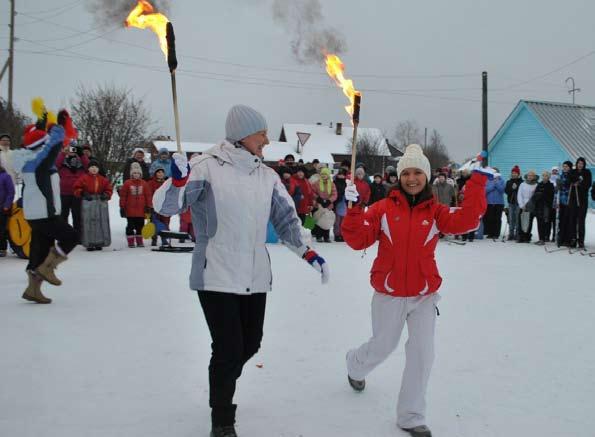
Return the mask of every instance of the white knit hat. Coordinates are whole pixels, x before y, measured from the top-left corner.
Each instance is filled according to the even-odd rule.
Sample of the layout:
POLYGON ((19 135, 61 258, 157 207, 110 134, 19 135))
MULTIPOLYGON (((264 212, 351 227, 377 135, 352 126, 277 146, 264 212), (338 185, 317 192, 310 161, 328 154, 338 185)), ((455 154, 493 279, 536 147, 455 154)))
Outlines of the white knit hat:
POLYGON ((252 108, 245 105, 236 105, 229 110, 226 122, 226 138, 229 142, 234 143, 243 139, 255 133, 267 130, 267 123, 264 117, 259 112, 252 108))
POLYGON ((426 174, 428 182, 430 181, 431 177, 431 168, 430 163, 426 156, 423 153, 422 147, 416 144, 408 145, 404 154, 400 159, 397 166, 397 173, 399 180, 403 170, 407 168, 417 168, 422 170, 426 174))

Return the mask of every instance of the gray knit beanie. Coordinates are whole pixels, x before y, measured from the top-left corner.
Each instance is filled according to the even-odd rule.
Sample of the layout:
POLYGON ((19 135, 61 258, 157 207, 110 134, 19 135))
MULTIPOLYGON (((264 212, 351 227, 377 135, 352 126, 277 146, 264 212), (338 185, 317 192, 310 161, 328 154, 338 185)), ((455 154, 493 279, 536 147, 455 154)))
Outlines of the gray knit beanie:
POLYGON ((230 143, 235 143, 255 133, 267 130, 267 123, 264 117, 257 111, 252 108, 245 105, 236 105, 231 108, 228 114, 226 122, 226 138, 230 143))

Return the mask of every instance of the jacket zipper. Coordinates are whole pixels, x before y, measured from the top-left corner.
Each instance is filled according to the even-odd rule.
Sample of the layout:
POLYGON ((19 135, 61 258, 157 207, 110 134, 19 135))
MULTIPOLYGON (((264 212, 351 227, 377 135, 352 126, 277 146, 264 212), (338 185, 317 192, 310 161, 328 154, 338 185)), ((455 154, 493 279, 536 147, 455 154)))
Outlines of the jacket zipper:
POLYGON ((407 288, 408 280, 407 282, 408 276, 408 268, 409 250, 411 234, 411 225, 413 212, 413 208, 411 207, 410 206, 409 215, 408 231, 407 238, 406 252, 405 263, 405 280, 404 285, 405 283, 405 288, 407 288))

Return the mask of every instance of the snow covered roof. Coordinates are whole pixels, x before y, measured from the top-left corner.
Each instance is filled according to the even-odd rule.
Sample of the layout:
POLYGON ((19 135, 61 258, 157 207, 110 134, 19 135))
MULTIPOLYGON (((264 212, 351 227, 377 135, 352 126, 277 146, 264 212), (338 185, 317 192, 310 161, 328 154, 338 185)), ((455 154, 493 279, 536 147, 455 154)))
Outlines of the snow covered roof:
MULTIPOLYGON (((302 159, 306 162, 316 158, 323 162, 328 162, 320 157, 337 154, 342 155, 348 154, 353 134, 353 127, 350 125, 343 125, 341 135, 336 135, 336 124, 331 127, 327 125, 307 124, 283 124, 280 141, 286 140, 292 147, 292 152, 297 159, 302 159), (298 139, 297 132, 304 133, 308 133, 311 135, 304 147, 301 155, 296 153, 298 139)), ((358 136, 368 136, 377 141, 380 156, 391 156, 385 137, 380 129, 374 128, 360 128, 358 130, 358 136)))
POLYGON ((296 158, 296 161, 303 159, 305 163, 310 162, 317 158, 322 163, 330 164, 336 162, 331 154, 324 150, 319 150, 312 148, 308 148, 309 142, 306 145, 302 154, 296 152, 297 143, 276 141, 271 141, 269 145, 264 148, 264 161, 278 161, 284 159, 286 155, 291 154, 296 158))
MULTIPOLYGON (((190 142, 182 142, 182 151, 186 153, 201 153, 213 147, 216 143, 190 142)), ((176 141, 154 141, 153 143, 156 149, 166 148, 170 153, 177 152, 177 145, 176 141)))

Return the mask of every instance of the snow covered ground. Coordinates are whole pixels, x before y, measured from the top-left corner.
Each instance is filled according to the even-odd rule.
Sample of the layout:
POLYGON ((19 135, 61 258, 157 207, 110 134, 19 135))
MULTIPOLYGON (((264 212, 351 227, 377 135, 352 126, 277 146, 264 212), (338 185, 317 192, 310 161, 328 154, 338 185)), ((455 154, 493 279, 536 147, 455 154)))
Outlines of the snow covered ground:
MULTIPOLYGON (((147 249, 123 249, 123 219, 113 216, 114 249, 92 254, 78 248, 58 272, 65 282, 61 288, 46 287, 46 294, 55 300, 51 306, 32 305, 20 299, 24 284, 24 261, 11 257, 0 261, 0 437, 117 437, 207 436, 210 428, 207 379, 210 340, 195 292, 187 290, 190 254, 156 254, 147 249)), ((595 436, 595 350, 593 343, 595 296, 595 259, 565 252, 546 254, 542 247, 479 240, 465 246, 441 244, 436 255, 444 280, 437 333, 437 357, 430 385, 428 422, 437 437, 559 436, 595 436)), ((314 271, 282 246, 270 247, 274 271, 274 291, 269 296, 262 351, 248 363, 238 386, 238 431, 242 437, 315 437, 406 436, 395 427, 395 405, 404 363, 403 345, 368 378, 366 392, 356 395, 346 383, 344 357, 347 350, 362 343, 370 334, 369 306, 372 294, 367 276, 375 251, 371 249, 366 256, 335 243, 316 247, 332 267, 331 285, 323 287, 314 271)), ((587 246, 595 247, 595 215, 589 214, 587 246)))

